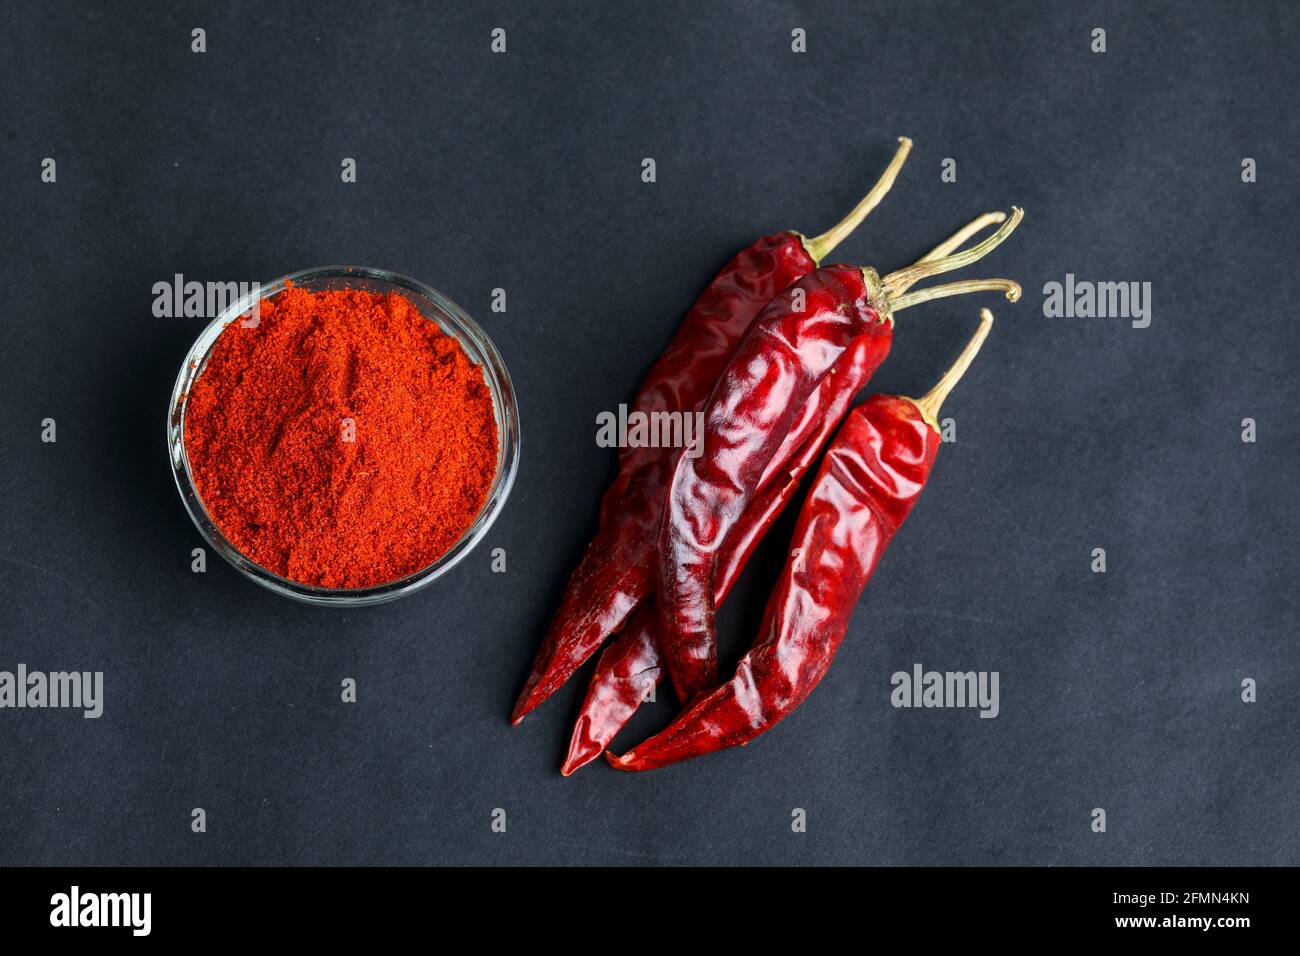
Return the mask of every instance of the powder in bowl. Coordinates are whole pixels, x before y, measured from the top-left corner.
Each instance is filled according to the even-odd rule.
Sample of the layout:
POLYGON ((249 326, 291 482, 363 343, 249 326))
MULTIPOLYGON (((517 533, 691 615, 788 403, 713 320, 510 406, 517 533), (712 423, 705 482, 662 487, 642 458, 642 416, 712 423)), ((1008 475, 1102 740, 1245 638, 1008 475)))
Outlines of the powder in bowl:
POLYGON ((304 584, 332 588, 365 588, 401 579, 433 563, 465 534, 486 504, 497 466, 498 440, 492 398, 481 369, 470 360, 460 345, 400 294, 346 289, 313 292, 291 286, 261 304, 257 324, 231 323, 221 332, 187 398, 183 441, 196 491, 214 524, 240 552, 274 574, 304 584))

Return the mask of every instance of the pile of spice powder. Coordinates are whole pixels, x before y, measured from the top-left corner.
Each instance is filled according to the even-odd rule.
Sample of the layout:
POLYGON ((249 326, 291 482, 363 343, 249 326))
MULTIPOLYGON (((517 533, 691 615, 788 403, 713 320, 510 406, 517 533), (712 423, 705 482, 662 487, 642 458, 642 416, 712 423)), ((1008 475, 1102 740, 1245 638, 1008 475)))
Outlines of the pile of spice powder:
POLYGON ((456 342, 401 295, 349 290, 311 292, 292 286, 261 305, 257 325, 230 324, 219 336, 189 396, 184 431, 185 446, 198 494, 216 526, 242 553, 274 573, 300 583, 336 588, 360 588, 393 581, 431 564, 460 538, 482 510, 495 474, 498 438, 490 393, 482 374, 456 342))

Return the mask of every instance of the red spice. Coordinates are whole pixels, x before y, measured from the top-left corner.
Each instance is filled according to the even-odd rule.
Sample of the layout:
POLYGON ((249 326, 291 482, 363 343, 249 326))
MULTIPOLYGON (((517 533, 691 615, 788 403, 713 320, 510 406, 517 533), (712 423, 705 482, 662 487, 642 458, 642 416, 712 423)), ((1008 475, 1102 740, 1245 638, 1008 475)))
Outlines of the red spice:
POLYGON ((217 527, 245 555, 276 574, 301 583, 354 589, 393 581, 427 566, 449 549, 472 524, 485 503, 495 473, 498 440, 491 397, 481 372, 454 338, 445 334, 403 296, 352 290, 310 292, 292 286, 261 305, 259 324, 249 328, 234 322, 222 332, 188 398, 184 442, 198 494, 217 527))

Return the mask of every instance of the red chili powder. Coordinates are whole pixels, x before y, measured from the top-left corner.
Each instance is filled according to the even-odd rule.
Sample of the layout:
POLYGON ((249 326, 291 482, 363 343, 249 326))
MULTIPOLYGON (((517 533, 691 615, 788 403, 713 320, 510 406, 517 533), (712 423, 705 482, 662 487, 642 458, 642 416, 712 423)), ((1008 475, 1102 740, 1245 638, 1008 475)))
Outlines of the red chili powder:
POLYGON ((216 526, 242 553, 274 573, 300 583, 337 588, 367 587, 396 580, 431 564, 460 538, 482 510, 495 474, 498 438, 490 393, 482 373, 458 344, 403 296, 352 290, 312 292, 291 286, 262 305, 256 327, 232 323, 218 337, 207 364, 190 391, 184 430, 185 446, 198 494, 216 526))

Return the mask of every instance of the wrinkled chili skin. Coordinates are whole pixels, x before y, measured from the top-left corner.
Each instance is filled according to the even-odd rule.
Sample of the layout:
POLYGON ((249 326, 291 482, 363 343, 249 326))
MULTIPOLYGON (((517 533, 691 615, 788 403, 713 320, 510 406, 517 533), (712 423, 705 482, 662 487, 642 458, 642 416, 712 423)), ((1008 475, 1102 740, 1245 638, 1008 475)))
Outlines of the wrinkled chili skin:
MULTIPOLYGON (((572 575, 510 718, 514 724, 558 689, 655 589, 655 554, 666 492, 681 450, 660 448, 625 448, 620 451, 617 476, 600 501, 598 530, 572 575)), ((644 379, 632 408, 643 413, 698 411, 752 321, 775 295, 817 268, 798 233, 786 232, 764 237, 734 257, 701 293, 665 350, 644 379)))
POLYGON ((849 345, 861 335, 871 341, 872 374, 887 355, 892 341, 892 322, 876 312, 863 271, 850 265, 819 268, 775 298, 755 321, 727 365, 706 405, 702 455, 679 459, 667 497, 659 542, 657 602, 661 645, 677 696, 685 703, 717 682, 714 624, 714 577, 721 546, 748 506, 764 474, 806 402, 849 345), (803 309, 795 309, 798 295, 803 295, 803 309))
POLYGON ((792 553, 766 609, 759 640, 740 663, 732 680, 697 700, 667 728, 622 757, 607 755, 611 765, 623 770, 648 770, 750 741, 792 712, 822 679, 842 642, 855 605, 895 532, 909 513, 927 481, 941 438, 910 400, 876 394, 851 413, 829 449, 801 511, 792 541, 792 553))
MULTIPOLYGON (((860 337, 844 354, 833 370, 823 379, 800 420, 787 438, 786 447, 763 481, 759 491, 726 541, 719 562, 714 602, 721 604, 748 562, 755 547, 792 498, 801 481, 843 419, 854 397, 872 375, 874 346, 870 338, 860 337)), ((658 639, 658 617, 652 598, 638 609, 624 629, 599 658, 576 722, 562 773, 566 776, 602 754, 664 675, 658 639)))

